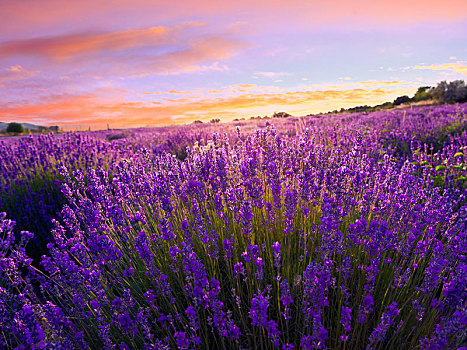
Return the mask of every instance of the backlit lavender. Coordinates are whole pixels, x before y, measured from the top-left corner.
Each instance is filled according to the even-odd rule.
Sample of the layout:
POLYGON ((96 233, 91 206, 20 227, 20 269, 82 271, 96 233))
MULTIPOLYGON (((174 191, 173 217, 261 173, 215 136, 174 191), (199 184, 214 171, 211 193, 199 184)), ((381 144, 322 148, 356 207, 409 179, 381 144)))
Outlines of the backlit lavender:
POLYGON ((0 348, 125 349, 384 349, 459 349, 467 343, 467 179, 467 104, 372 113, 257 121, 211 126, 208 134, 201 127, 128 131, 125 137, 111 139, 109 132, 32 137, 0 145, 1 161, 0 218, 0 348))

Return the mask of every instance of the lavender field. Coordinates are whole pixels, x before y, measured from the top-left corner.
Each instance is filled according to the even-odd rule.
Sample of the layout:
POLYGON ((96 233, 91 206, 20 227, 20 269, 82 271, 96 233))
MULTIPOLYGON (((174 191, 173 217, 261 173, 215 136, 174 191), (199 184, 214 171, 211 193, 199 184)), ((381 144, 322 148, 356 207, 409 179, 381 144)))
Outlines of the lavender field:
POLYGON ((0 144, 0 349, 434 349, 465 349, 467 342, 467 103, 369 113, 243 121, 220 124, 195 124, 154 129, 115 130, 24 137, 0 144))

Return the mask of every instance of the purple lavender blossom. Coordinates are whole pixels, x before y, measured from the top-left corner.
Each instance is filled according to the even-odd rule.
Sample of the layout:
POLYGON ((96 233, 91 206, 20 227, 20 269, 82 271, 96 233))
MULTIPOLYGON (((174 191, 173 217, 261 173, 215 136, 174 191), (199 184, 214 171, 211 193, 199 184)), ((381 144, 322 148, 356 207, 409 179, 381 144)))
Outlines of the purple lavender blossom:
POLYGON ((268 300, 261 294, 255 294, 251 301, 251 306, 250 317, 252 320, 252 325, 260 327, 266 327, 268 318, 267 314, 268 304, 268 300))
POLYGON ((275 347, 279 347, 280 345, 279 336, 280 338, 281 332, 278 327, 278 325, 275 321, 271 320, 270 320, 267 325, 268 338, 271 339, 272 342, 275 347))
POLYGON ((365 322, 367 315, 373 311, 373 308, 374 304, 372 296, 370 294, 366 294, 364 297, 362 304, 359 309, 359 322, 363 324, 365 322))
MULTIPOLYGON (((351 331, 351 311, 352 311, 349 307, 343 306, 342 305, 341 313, 341 317, 340 322, 344 329, 344 332, 347 333, 351 331)), ((342 335, 341 336, 341 340, 345 341, 348 340, 348 335, 344 334, 342 335)))
POLYGON ((227 239, 224 239, 223 244, 224 253, 224 257, 226 260, 231 259, 232 255, 233 245, 231 241, 227 239))
POLYGON ((246 272, 242 262, 241 262, 234 264, 234 274, 237 279, 239 275, 245 275, 246 272))
POLYGON ((257 267, 257 271, 255 273, 256 278, 260 281, 263 280, 263 268, 265 264, 262 258, 260 257, 258 257, 255 261, 255 266, 257 267))
POLYGON ((394 302, 387 307, 387 311, 381 316, 381 319, 377 327, 374 329, 369 338, 369 346, 384 339, 388 329, 394 322, 394 318, 398 315, 400 310, 396 308, 398 303, 394 302))
POLYGON ((184 332, 175 332, 174 337, 176 341, 177 347, 180 349, 188 349, 190 344, 189 341, 190 340, 186 338, 186 333, 184 332))
POLYGON ((231 124, 120 131, 122 138, 114 141, 115 131, 29 137, 11 141, 0 140, 0 211, 9 212, 0 216, 0 348, 83 348, 126 349, 137 346, 143 349, 202 348, 215 344, 233 349, 256 344, 292 349, 294 344, 304 349, 332 347, 381 347, 397 344, 402 348, 438 349, 463 346, 466 324, 467 220, 465 104, 364 113, 282 118, 271 121, 239 121, 243 132, 237 135, 231 124), (394 303, 405 295, 409 298, 403 307, 394 303))
POLYGON ((274 242, 272 245, 273 252, 274 258, 274 265, 278 270, 281 266, 281 246, 279 242, 274 242))

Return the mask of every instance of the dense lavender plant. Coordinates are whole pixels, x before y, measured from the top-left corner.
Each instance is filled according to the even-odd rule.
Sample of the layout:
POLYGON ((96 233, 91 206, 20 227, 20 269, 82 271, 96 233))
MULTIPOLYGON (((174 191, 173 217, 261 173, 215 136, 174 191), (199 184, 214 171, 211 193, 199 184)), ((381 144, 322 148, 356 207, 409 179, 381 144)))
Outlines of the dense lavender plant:
POLYGON ((463 346, 466 340, 466 228, 465 153, 467 142, 465 127, 466 105, 356 115, 303 118, 307 131, 296 136, 297 121, 277 121, 276 125, 242 125, 241 132, 227 126, 190 133, 183 128, 128 132, 126 137, 114 141, 100 134, 53 136, 2 148, 5 154, 14 146, 28 154, 30 164, 20 168, 13 158, 2 166, 2 194, 14 196, 15 180, 27 185, 28 174, 44 168, 58 177, 63 198, 60 215, 51 220, 50 241, 40 264, 33 264, 24 247, 33 234, 13 231, 13 223, 0 216, 0 267, 1 271, 0 310, 2 347, 139 349, 246 348, 349 348, 403 348, 452 349, 463 346), (178 158, 164 152, 164 148, 177 154, 184 145, 194 145, 178 158), (52 160, 37 155, 38 148, 49 154, 52 160), (253 133, 255 126, 265 127, 253 133))

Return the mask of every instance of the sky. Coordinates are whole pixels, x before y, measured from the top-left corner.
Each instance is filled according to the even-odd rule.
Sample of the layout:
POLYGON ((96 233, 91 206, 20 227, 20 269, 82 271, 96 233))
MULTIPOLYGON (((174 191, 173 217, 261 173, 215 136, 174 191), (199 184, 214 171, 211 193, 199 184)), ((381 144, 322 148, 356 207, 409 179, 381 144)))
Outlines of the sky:
POLYGON ((442 80, 467 79, 467 1, 463 0, 319 0, 215 0, 112 0, 0 0, 0 120, 59 126, 65 130, 147 127, 187 123, 197 120, 207 121, 216 118, 227 121, 237 118, 271 115, 275 112, 284 111, 297 116, 360 105, 373 105, 392 100, 401 95, 411 95, 421 86, 432 86, 442 80))

